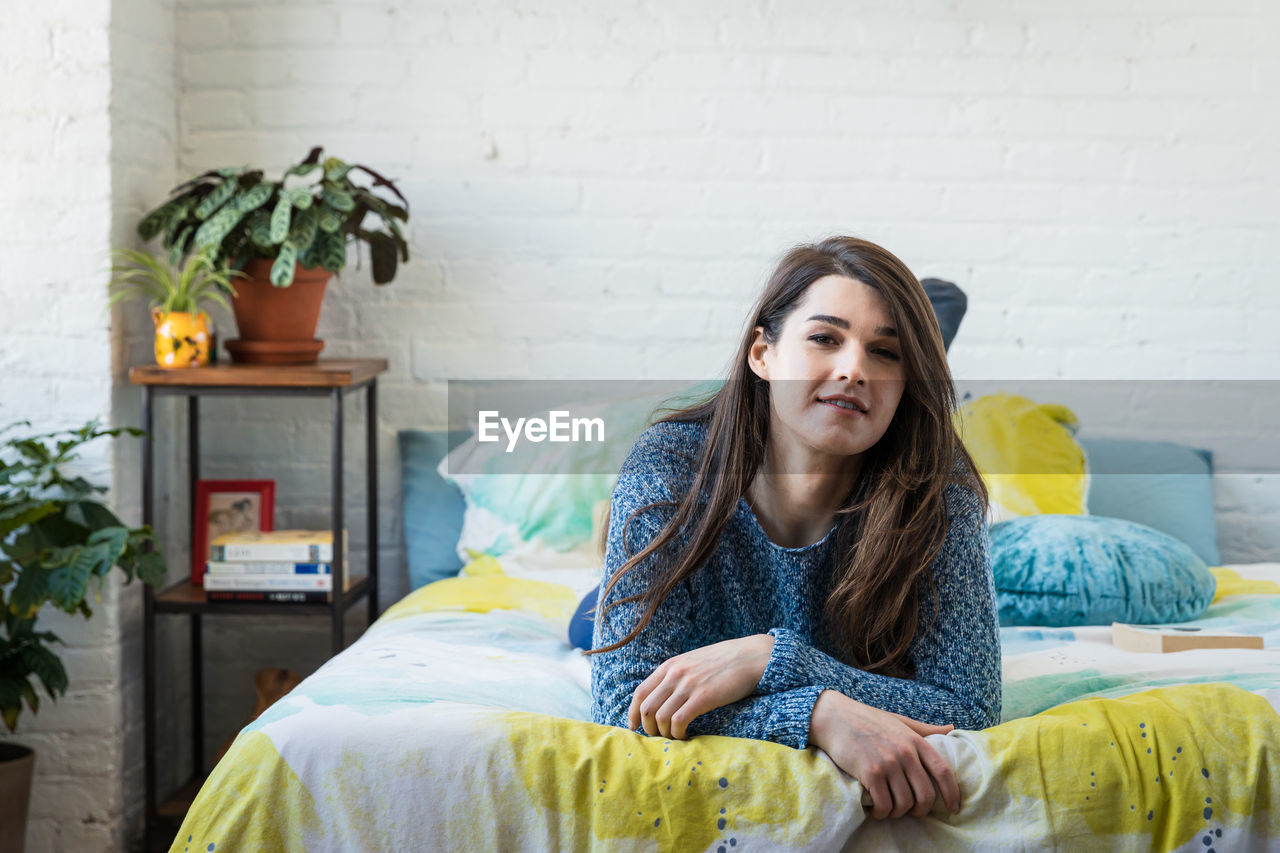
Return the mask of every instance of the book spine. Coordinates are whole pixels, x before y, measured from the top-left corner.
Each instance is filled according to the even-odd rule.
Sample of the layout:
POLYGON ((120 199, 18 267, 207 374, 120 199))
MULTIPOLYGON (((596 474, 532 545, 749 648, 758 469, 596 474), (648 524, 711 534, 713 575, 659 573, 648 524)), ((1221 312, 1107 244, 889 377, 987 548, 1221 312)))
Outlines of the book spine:
POLYGON ((207 590, 205 594, 208 602, 245 603, 329 603, 330 593, 318 591, 297 591, 275 590, 251 591, 214 591, 207 590))
POLYGON ((210 546, 210 562, 227 562, 246 561, 269 562, 331 563, 333 558, 332 543, 248 543, 240 544, 233 543, 210 546))
POLYGON ((332 587, 332 575, 309 575, 209 574, 204 579, 204 589, 221 591, 230 590, 309 590, 330 591, 332 587))
POLYGON ((207 574, 272 574, 295 575, 325 575, 332 574, 332 563, 272 562, 223 562, 207 561, 206 566, 207 574))

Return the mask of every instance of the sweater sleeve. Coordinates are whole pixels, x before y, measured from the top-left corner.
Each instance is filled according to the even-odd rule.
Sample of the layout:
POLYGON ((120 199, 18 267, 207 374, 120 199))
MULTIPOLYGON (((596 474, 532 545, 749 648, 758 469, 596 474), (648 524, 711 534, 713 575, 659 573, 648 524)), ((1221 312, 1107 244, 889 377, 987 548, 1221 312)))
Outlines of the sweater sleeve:
MULTIPOLYGON (((592 646, 593 650, 620 640, 637 624, 644 610, 640 600, 620 604, 604 613, 609 603, 644 592, 654 580, 661 552, 649 555, 639 566, 624 575, 607 594, 603 591, 628 555, 638 552, 657 536, 674 510, 670 507, 656 508, 638 514, 626 532, 628 548, 624 554, 623 527, 634 509, 668 497, 644 471, 627 471, 631 458, 621 474, 612 501, 601 596, 597 606, 592 646)), ((592 718, 597 723, 628 728, 628 709, 637 687, 664 661, 694 648, 694 611, 687 582, 678 584, 659 606, 651 620, 634 639, 617 649, 590 656, 592 705, 592 718)), ((701 715, 688 725, 688 735, 719 735, 771 741, 799 749, 807 746, 810 718, 822 686, 808 683, 762 695, 752 696, 701 715)), ((645 735, 642 725, 633 731, 645 735)))
POLYGON ((957 728, 980 729, 999 724, 1001 709, 1001 663, 998 620, 987 528, 979 498, 973 490, 954 484, 947 486, 949 524, 942 548, 930 567, 938 598, 937 617, 927 631, 934 604, 926 591, 920 603, 920 631, 909 650, 917 672, 914 681, 869 673, 848 665, 806 643, 796 632, 787 628, 773 628, 774 647, 756 692, 766 694, 791 691, 804 685, 824 684, 866 704, 937 725, 954 724, 957 728))

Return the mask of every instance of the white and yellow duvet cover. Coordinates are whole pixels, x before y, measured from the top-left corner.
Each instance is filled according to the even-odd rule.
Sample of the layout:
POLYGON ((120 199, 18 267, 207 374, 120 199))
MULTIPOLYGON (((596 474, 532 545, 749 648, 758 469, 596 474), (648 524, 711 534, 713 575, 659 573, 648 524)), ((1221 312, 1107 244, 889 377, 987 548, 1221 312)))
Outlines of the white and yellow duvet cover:
POLYGON ((728 853, 755 850, 1280 850, 1280 563, 1219 568, 1219 597, 1199 624, 1264 634, 1266 650, 1142 655, 1119 652, 1108 643, 1109 629, 1005 629, 1005 723, 991 729, 929 738, 957 770, 964 802, 961 812, 879 822, 864 815, 861 786, 816 749, 799 751, 771 743, 716 737, 671 742, 589 722, 588 663, 564 638, 566 621, 595 574, 586 570, 477 574, 425 586, 394 606, 352 647, 333 659, 243 731, 204 785, 172 846, 173 851, 531 850, 671 850, 728 853))

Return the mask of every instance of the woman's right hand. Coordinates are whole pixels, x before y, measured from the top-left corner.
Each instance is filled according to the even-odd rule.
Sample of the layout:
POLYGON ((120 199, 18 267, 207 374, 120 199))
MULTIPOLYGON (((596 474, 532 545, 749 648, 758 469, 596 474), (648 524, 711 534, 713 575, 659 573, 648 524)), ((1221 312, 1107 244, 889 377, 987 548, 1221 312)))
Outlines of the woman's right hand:
POLYGON ((954 726, 936 726, 872 707, 833 690, 823 690, 811 716, 809 742, 823 749, 840 769, 859 780, 870 795, 872 803, 871 815, 877 819, 900 817, 908 812, 917 817, 928 815, 935 802, 935 782, 945 805, 953 814, 960 810, 960 793, 954 770, 923 738, 931 734, 947 734, 954 726))

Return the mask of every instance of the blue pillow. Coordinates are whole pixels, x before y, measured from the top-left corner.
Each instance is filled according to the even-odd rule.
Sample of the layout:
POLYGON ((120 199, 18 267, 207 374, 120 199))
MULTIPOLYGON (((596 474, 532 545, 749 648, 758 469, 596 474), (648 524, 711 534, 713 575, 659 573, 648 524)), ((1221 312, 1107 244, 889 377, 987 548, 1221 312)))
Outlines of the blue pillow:
POLYGON ((401 458, 404 536, 410 586, 414 589, 437 580, 457 575, 463 564, 457 552, 465 508, 463 496, 456 486, 440 477, 435 468, 448 452, 470 436, 470 430, 443 431, 401 430, 398 435, 401 458))
POLYGON ((1101 437, 1091 438, 1083 434, 1077 437, 1087 456, 1090 476, 1087 504, 1089 514, 1125 519, 1153 528, 1182 540, 1208 565, 1219 565, 1212 473, 1211 452, 1162 441, 1101 437))
POLYGON ((990 527, 990 546, 1001 625, 1053 626, 1106 625, 1115 622, 1147 624, 1185 621, 1201 616, 1214 597, 1216 582, 1207 566, 1186 544, 1159 531, 1123 519, 1063 514, 1029 516, 1000 522, 990 527))
POLYGON ((592 646, 594 619, 595 615, 592 611, 598 604, 600 586, 598 585, 586 594, 578 606, 569 624, 568 631, 569 642, 572 646, 585 650, 590 650, 592 646))

